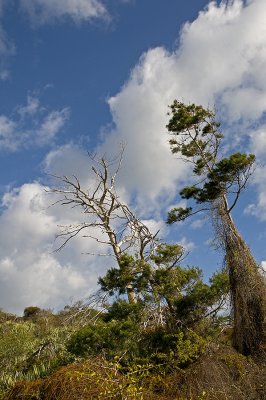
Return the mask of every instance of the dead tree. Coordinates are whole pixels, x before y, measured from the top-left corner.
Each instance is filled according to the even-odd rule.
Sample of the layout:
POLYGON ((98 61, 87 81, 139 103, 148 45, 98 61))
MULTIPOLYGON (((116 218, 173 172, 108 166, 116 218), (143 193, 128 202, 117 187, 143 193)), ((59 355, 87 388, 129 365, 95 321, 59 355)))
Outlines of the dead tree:
MULTIPOLYGON (((123 151, 119 157, 109 162, 104 158, 98 159, 94 156, 89 156, 93 164, 91 168, 92 174, 92 188, 84 188, 76 176, 69 177, 65 176, 54 176, 60 183, 60 187, 51 189, 50 192, 60 197, 53 204, 58 204, 75 208, 79 208, 84 215, 84 222, 66 226, 61 226, 61 232, 57 235, 62 241, 57 250, 61 250, 70 240, 79 235, 95 241, 108 247, 120 268, 121 256, 129 251, 133 252, 138 259, 145 260, 152 253, 156 246, 157 242, 156 238, 158 231, 155 235, 150 232, 149 228, 136 217, 134 213, 125 202, 121 201, 116 191, 116 180, 117 174, 121 165, 123 151), (113 174, 110 170, 114 170, 113 174)), ((128 284, 127 289, 128 302, 133 303, 137 302, 136 296, 131 284, 128 284)))

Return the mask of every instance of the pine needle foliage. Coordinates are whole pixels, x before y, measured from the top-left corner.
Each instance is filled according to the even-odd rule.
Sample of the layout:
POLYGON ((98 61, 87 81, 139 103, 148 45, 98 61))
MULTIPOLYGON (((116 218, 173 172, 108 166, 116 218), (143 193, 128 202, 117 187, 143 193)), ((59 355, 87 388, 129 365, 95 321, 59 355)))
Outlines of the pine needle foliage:
POLYGON ((239 352, 245 354, 253 354, 259 351, 261 347, 265 342, 266 293, 265 280, 260 273, 250 250, 238 230, 233 220, 231 213, 244 189, 252 172, 255 156, 251 154, 234 153, 227 157, 222 157, 221 147, 223 136, 219 130, 220 124, 216 121, 214 113, 210 110, 194 104, 186 105, 175 100, 170 107, 170 120, 167 127, 171 137, 169 141, 172 153, 179 154, 184 161, 192 163, 194 175, 199 178, 199 183, 184 187, 180 192, 180 196, 186 200, 195 202, 193 207, 182 208, 178 207, 171 210, 168 216, 168 224, 183 220, 202 211, 211 212, 217 238, 225 252, 225 259, 229 274, 231 295, 234 323, 234 345, 239 352))

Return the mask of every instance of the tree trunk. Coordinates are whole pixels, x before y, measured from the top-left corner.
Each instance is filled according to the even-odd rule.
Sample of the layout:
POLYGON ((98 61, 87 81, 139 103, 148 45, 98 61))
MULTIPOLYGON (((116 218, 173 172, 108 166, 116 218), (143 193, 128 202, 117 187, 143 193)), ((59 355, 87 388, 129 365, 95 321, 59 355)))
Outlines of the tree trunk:
POLYGON ((131 284, 130 283, 127 287, 127 292, 128 302, 131 304, 136 304, 137 302, 137 300, 135 292, 131 284))
POLYGON ((238 231, 229 212, 222 206, 218 207, 219 229, 219 233, 225 252, 225 259, 228 270, 230 282, 231 297, 233 313, 233 344, 237 351, 245 355, 253 354, 259 351, 261 346, 265 341, 266 292, 266 288, 265 279, 258 270, 258 266, 253 257, 249 248, 238 231))

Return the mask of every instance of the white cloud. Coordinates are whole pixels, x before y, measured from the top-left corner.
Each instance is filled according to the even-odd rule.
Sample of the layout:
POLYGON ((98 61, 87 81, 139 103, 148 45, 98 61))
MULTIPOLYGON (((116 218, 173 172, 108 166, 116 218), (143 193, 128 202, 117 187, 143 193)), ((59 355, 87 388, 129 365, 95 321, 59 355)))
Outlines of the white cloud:
MULTIPOLYGON (((176 98, 181 101, 198 103, 207 106, 217 106, 219 114, 231 129, 226 132, 231 145, 238 143, 240 137, 248 139, 247 127, 261 119, 266 109, 266 76, 264 72, 266 68, 266 2, 262 0, 251 0, 246 2, 239 0, 230 1, 211 2, 205 10, 201 12, 195 21, 184 24, 176 51, 169 52, 162 48, 149 49, 140 59, 138 65, 134 67, 128 80, 118 93, 108 100, 115 126, 112 132, 106 133, 103 143, 97 149, 101 153, 117 152, 120 142, 125 143, 126 147, 123 168, 121 172, 121 183, 128 191, 141 193, 143 207, 152 206, 161 199, 161 206, 165 207, 175 194, 177 189, 187 178, 186 166, 170 154, 165 126, 168 120, 166 107, 176 98), (240 126, 246 128, 241 131, 240 126)), ((255 143, 253 135, 250 139, 255 143)))
POLYGON ((263 221, 266 221, 266 182, 265 178, 266 174, 266 167, 265 165, 263 166, 258 166, 255 171, 253 175, 253 181, 252 179, 253 184, 257 186, 258 190, 258 196, 255 203, 249 204, 246 208, 244 213, 249 214, 255 216, 259 219, 263 221))
POLYGON ((178 242, 178 244, 182 246, 185 250, 185 251, 190 252, 194 250, 196 246, 194 242, 185 237, 182 237, 178 242))
POLYGON ((3 148, 13 150, 15 149, 13 144, 11 140, 9 139, 13 136, 17 126, 16 122, 3 115, 0 115, 0 148, 3 148))
POLYGON ((265 159, 266 157, 266 125, 262 123, 262 124, 259 128, 255 129, 250 133, 251 141, 251 151, 260 159, 265 159))
MULTIPOLYGON (((91 161, 86 151, 80 147, 71 143, 57 147, 52 149, 46 156, 43 162, 43 168, 46 173, 50 175, 61 176, 77 176, 82 186, 88 187, 89 183, 92 178, 91 171, 91 161)), ((53 182, 54 184, 58 184, 58 182, 53 182)))
POLYGON ((57 247, 58 243, 54 243, 59 223, 75 223, 80 216, 79 212, 64 213, 64 218, 61 214, 61 208, 47 208, 51 201, 50 196, 46 194, 43 186, 37 183, 31 183, 10 191, 4 195, 2 203, 3 211, 0 217, 0 224, 6 228, 0 231, 0 297, 1 307, 13 312, 21 313, 26 306, 35 305, 42 307, 62 307, 68 302, 70 298, 79 299, 95 290, 97 285, 98 276, 105 270, 107 260, 103 262, 95 257, 81 256, 81 252, 88 252, 97 253, 97 244, 82 238, 77 238, 71 242, 63 252, 53 252, 57 247))
POLYGON ((0 150, 18 151, 23 148, 38 147, 52 144, 54 139, 64 126, 70 115, 70 109, 66 107, 60 110, 56 110, 48 111, 46 108, 42 107, 38 98, 32 96, 28 96, 27 103, 26 105, 16 107, 11 117, 4 115, 0 115, 0 150))
POLYGON ((266 61, 266 28, 265 24, 266 10, 265 1, 257 0, 246 2, 238 0, 228 2, 221 2, 218 7, 215 2, 211 2, 207 10, 200 13, 199 17, 193 23, 185 25, 182 32, 180 49, 177 54, 179 58, 179 65, 186 68, 191 62, 192 66, 188 70, 186 82, 191 91, 201 92, 201 95, 205 96, 204 102, 208 101, 212 103, 216 96, 221 97, 221 103, 225 108, 231 119, 246 118, 257 118, 266 108, 265 97, 260 91, 265 92, 266 86, 266 80, 263 72, 266 61))
POLYGON ((53 140, 54 138, 57 134, 63 127, 65 123, 69 117, 70 112, 69 108, 65 108, 59 111, 53 111, 48 114, 41 123, 40 127, 37 131, 37 143, 40 145, 46 144, 53 140))
POLYGON ((168 227, 163 220, 148 219, 146 220, 142 220, 142 223, 146 226, 147 226, 150 231, 153 235, 156 235, 156 238, 163 241, 163 239, 167 236, 169 229, 168 227))
POLYGON ((202 219, 198 219, 194 220, 191 224, 191 228, 194 229, 199 229, 203 227, 205 223, 205 221, 202 217, 202 219))
POLYGON ((148 201, 154 200, 161 195, 172 195, 175 191, 175 179, 184 175, 185 168, 184 164, 173 159, 169 149, 165 126, 167 122, 167 106, 175 96, 175 88, 171 80, 172 72, 171 56, 163 49, 159 48, 150 51, 142 57, 139 65, 133 70, 129 80, 117 95, 109 99, 109 103, 116 128, 111 134, 107 135, 104 142, 98 149, 99 153, 110 153, 111 148, 115 154, 119 148, 119 143, 125 143, 125 151, 123 167, 120 174, 121 183, 130 191, 137 191, 147 198, 144 202, 147 208, 148 201))
POLYGON ((38 98, 30 95, 28 95, 27 98, 27 104, 24 106, 19 106, 17 112, 22 116, 20 117, 25 117, 29 115, 32 115, 37 113, 40 107, 40 102, 38 98))
POLYGON ((90 20, 94 18, 107 18, 108 14, 104 6, 100 0, 27 0, 20 0, 21 7, 28 15, 34 25, 41 25, 47 23, 54 22, 62 19, 69 18, 78 23, 81 22, 90 20))
POLYGON ((266 158, 266 126, 263 122, 260 127, 252 131, 250 135, 251 139, 251 151, 256 155, 257 159, 257 165, 254 171, 252 178, 252 183, 256 188, 258 192, 256 203, 252 203, 248 205, 245 209, 245 213, 252 215, 256 217, 262 221, 266 221, 266 182, 265 178, 266 174, 266 164, 265 166, 266 158))

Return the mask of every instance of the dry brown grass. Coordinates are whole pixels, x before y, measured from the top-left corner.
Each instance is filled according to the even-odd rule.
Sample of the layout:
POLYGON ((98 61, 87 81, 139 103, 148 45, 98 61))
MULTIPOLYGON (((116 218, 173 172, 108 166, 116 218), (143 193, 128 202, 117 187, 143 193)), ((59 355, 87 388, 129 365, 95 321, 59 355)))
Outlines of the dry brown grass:
POLYGON ((104 360, 98 359, 88 360, 82 363, 72 364, 61 368, 49 377, 45 379, 32 382, 18 382, 3 400, 103 400, 111 399, 118 400, 255 400, 266 400, 266 359, 264 355, 258 362, 239 354, 229 346, 212 346, 200 359, 185 370, 177 370, 167 374, 153 372, 144 377, 136 374, 123 375, 116 366, 107 365, 104 360))
POLYGON ((265 380, 266 372, 266 365, 262 363, 258 364, 242 355, 229 348, 225 349, 219 349, 211 354, 207 354, 186 372, 186 383, 187 387, 186 396, 196 399, 204 392, 206 393, 204 399, 213 400, 253 400, 266 399, 266 384, 265 380))
POLYGON ((65 400, 85 400, 108 399, 122 400, 131 399, 141 399, 141 390, 136 390, 133 379, 130 381, 120 373, 116 365, 107 364, 103 359, 94 359, 88 360, 82 363, 74 363, 61 368, 50 376, 45 379, 32 382, 18 382, 8 394, 5 398, 5 400, 65 400))

